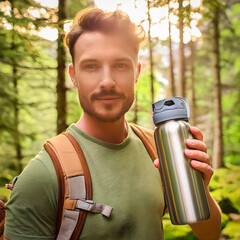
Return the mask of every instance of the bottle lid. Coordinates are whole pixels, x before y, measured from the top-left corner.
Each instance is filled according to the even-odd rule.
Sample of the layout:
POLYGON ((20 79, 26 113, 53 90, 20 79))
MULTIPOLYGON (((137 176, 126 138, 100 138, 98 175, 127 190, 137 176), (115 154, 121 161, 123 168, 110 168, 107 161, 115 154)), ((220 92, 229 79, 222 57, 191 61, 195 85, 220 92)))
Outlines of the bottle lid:
POLYGON ((179 119, 186 120, 188 121, 190 116, 190 112, 189 105, 186 99, 181 97, 171 97, 173 98, 169 98, 161 100, 157 102, 153 103, 152 107, 153 109, 153 120, 155 125, 162 122, 170 120, 179 119))

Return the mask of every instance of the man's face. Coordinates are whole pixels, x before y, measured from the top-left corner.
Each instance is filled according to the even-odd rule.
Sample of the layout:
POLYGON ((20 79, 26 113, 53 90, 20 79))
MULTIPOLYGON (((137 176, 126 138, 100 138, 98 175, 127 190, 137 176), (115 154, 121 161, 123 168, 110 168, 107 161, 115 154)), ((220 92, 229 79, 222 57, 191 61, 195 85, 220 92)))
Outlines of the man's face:
POLYGON ((135 95, 135 83, 137 82, 141 67, 140 63, 138 63, 138 57, 132 46, 124 39, 117 35, 108 35, 98 32, 87 32, 80 36, 76 42, 74 48, 74 65, 69 65, 69 73, 74 84, 78 89, 80 103, 85 113, 101 121, 108 122, 112 122, 121 119, 130 108, 133 103, 135 95))

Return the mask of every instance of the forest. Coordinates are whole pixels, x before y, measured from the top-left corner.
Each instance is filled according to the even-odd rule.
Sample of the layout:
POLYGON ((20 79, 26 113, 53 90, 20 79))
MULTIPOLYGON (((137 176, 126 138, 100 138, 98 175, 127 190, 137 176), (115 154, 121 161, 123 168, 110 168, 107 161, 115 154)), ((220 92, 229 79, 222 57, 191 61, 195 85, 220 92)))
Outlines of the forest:
MULTIPOLYGON (((209 187, 212 194, 222 209, 222 230, 221 239, 240 239, 240 88, 240 0, 115 0, 111 1, 83 0, 60 0, 56 1, 26 0, 0 0, 0 151, 0 200, 8 201, 11 192, 3 187, 19 174, 29 162, 42 148, 46 140, 64 131, 72 123, 77 122, 82 112, 79 105, 77 93, 68 75, 67 67, 71 60, 69 53, 63 43, 63 38, 78 11, 90 6, 94 6, 111 11, 116 9, 127 12, 132 20, 144 27, 146 34, 146 39, 141 47, 139 58, 142 64, 142 72, 136 87, 136 98, 133 106, 126 116, 127 120, 150 129, 155 129, 152 119, 152 103, 167 97, 178 96, 185 97, 190 105, 190 124, 202 130, 215 173, 209 187)), ((168 213, 164 218, 165 239, 196 239, 188 226, 175 226, 171 224, 168 213)))

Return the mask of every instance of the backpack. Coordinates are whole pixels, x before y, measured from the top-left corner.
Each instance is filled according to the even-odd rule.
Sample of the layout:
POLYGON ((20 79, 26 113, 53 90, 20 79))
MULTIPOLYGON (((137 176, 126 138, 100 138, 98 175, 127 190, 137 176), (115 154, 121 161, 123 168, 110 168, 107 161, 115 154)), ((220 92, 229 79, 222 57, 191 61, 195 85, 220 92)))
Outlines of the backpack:
MULTIPOLYGON (((96 203, 92 201, 92 188, 91 177, 85 157, 81 148, 73 136, 67 131, 48 140, 44 145, 45 150, 47 151, 51 158, 57 175, 59 188, 58 201, 57 232, 57 240, 69 240, 67 239, 75 240, 79 238, 85 222, 88 212, 91 212, 101 214, 106 217, 110 216, 113 209, 109 206, 101 203, 96 203)), ((130 124, 132 129, 141 140, 153 161, 158 158, 158 157, 155 145, 153 132, 144 128, 134 124, 130 124)), ((5 217, 5 208, 4 203, 0 201, 0 240, 2 240, 3 236, 5 217)), ((16 177, 11 184, 7 185, 7 188, 12 189, 17 179, 16 177)), ((166 209, 166 203, 165 205, 164 213, 166 209)), ((163 188, 164 193, 164 185, 163 188)))

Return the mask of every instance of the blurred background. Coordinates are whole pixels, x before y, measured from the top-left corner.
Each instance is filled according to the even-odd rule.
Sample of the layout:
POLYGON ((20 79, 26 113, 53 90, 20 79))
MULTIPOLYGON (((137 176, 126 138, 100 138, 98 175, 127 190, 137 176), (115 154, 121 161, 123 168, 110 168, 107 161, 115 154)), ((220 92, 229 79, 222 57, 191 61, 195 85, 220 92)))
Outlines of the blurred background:
MULTIPOLYGON (((6 1, 0 0, 0 162, 0 199, 7 201, 10 194, 9 190, 4 189, 4 184, 10 182, 14 176, 19 175, 28 162, 39 152, 47 139, 65 130, 72 122, 76 122, 83 112, 79 106, 77 93, 67 73, 67 66, 72 61, 63 43, 64 34, 68 31, 74 17, 78 11, 89 6, 95 6, 108 11, 120 10, 128 13, 132 21, 143 26, 146 32, 146 40, 141 48, 139 57, 143 68, 137 87, 136 100, 131 110, 127 115, 128 121, 153 129, 152 114, 152 103, 167 97, 176 96, 184 96, 191 105, 191 114, 190 123, 199 128, 204 134, 204 140, 208 146, 208 152, 211 157, 215 172, 210 185, 211 192, 223 210, 221 239, 240 239, 240 97, 240 0, 117 0, 12 0, 6 1)), ((188 226, 173 226, 167 214, 164 219, 165 239, 196 239, 188 226)))

